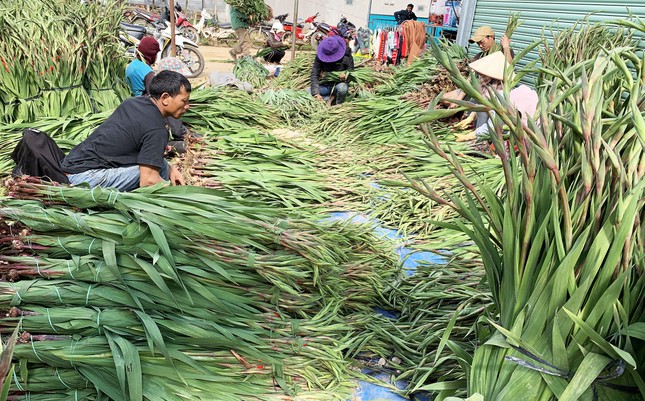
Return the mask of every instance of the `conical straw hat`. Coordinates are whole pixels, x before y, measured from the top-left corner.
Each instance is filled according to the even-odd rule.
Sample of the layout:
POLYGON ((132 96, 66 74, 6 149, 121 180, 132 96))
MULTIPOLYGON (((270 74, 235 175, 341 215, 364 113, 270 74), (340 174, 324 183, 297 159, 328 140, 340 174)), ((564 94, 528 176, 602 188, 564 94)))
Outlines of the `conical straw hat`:
POLYGON ((469 64, 471 69, 481 75, 483 75, 502 81, 504 77, 504 67, 507 63, 506 58, 500 50, 487 56, 481 58, 469 64))

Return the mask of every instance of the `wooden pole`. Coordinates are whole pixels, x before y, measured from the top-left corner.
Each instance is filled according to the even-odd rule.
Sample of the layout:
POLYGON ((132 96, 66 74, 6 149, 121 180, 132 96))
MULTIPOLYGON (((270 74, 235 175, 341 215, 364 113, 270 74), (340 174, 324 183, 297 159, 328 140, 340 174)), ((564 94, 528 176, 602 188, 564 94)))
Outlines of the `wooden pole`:
POLYGON ((296 41, 298 40, 297 36, 298 14, 298 6, 299 2, 298 0, 294 0, 293 28, 292 35, 292 39, 291 60, 295 59, 296 45, 296 41))
POLYGON ((171 56, 175 57, 176 55, 175 35, 176 21, 175 11, 174 7, 175 3, 174 0, 169 0, 169 4, 170 12, 169 11, 170 19, 171 42, 171 56))

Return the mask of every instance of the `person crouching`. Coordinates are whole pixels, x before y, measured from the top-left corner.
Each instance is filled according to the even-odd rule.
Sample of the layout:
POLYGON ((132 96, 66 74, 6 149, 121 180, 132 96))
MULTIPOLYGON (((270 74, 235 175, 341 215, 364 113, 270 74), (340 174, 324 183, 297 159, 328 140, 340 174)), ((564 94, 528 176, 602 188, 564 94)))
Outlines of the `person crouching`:
POLYGON ((284 29, 282 24, 279 22, 273 23, 273 25, 267 37, 265 51, 269 52, 263 56, 264 60, 269 63, 280 64, 282 59, 285 55, 285 49, 286 47, 282 41, 282 37, 284 33, 284 29))
POLYGON ((345 82, 348 76, 344 73, 340 74, 340 82, 328 84, 320 84, 320 80, 323 72, 335 72, 352 70, 354 67, 354 62, 351 53, 346 52, 347 46, 346 41, 339 35, 328 37, 321 41, 317 49, 317 53, 312 67, 310 93, 318 99, 322 100, 326 97, 335 97, 335 104, 342 104, 349 91, 349 85, 345 82))
POLYGON ((191 85, 186 77, 174 71, 162 71, 153 77, 149 87, 150 95, 128 98, 118 106, 115 110, 88 138, 72 149, 61 162, 61 169, 66 173, 70 183, 74 185, 85 183, 92 187, 114 187, 124 192, 170 180, 171 185, 184 185, 184 180, 179 170, 164 159, 164 153, 170 136, 164 118, 171 116, 178 119, 188 110, 191 85))

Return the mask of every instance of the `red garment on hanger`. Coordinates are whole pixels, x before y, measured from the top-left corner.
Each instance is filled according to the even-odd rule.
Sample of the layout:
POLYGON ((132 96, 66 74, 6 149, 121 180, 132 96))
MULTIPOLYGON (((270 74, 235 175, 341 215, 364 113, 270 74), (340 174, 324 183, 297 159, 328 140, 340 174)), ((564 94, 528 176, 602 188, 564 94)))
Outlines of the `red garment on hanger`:
POLYGON ((384 57, 387 38, 387 34, 385 30, 382 30, 380 34, 380 41, 379 50, 376 59, 379 60, 383 60, 384 57))
POLYGON ((401 34, 402 38, 401 45, 401 57, 408 57, 408 39, 406 34, 405 36, 405 32, 404 30, 401 34))

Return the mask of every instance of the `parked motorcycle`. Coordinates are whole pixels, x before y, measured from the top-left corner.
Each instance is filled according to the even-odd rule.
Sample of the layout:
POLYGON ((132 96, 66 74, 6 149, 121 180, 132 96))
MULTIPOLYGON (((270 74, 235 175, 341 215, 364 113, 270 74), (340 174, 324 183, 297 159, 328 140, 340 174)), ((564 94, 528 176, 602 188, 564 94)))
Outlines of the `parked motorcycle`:
POLYGON ((238 41, 235 31, 232 28, 230 23, 219 23, 217 17, 212 16, 206 9, 203 9, 200 14, 200 20, 196 23, 195 27, 198 33, 205 38, 219 43, 223 43, 231 47, 236 45, 238 41))
POLYGON ((198 34, 202 36, 207 39, 209 39, 215 35, 218 30, 217 23, 217 19, 212 17, 212 15, 205 9, 203 9, 200 14, 200 19, 194 26, 197 30, 198 34))
MULTIPOLYGON (((198 44, 199 38, 199 34, 194 26, 190 22, 185 14, 183 14, 182 9, 180 5, 176 4, 174 7, 175 11, 175 19, 176 27, 180 28, 182 34, 185 38, 194 42, 198 44)), ((170 11, 168 7, 165 7, 164 13, 161 15, 162 20, 170 22, 170 11)))
POLYGON ((255 48, 261 48, 265 46, 268 39, 268 36, 272 28, 272 24, 265 22, 259 24, 251 27, 247 31, 247 36, 251 45, 255 48))
POLYGON ((316 50, 320 42, 325 38, 329 36, 339 35, 349 40, 355 39, 356 29, 356 25, 348 21, 346 17, 342 16, 339 22, 336 26, 332 26, 326 23, 318 23, 316 26, 316 30, 311 37, 310 41, 313 49, 316 50))
MULTIPOLYGON (((138 7, 125 10, 123 16, 132 24, 139 25, 149 29, 155 29, 156 25, 161 21, 169 21, 170 19, 169 9, 166 7, 163 16, 138 7)), ((192 41, 197 43, 199 38, 199 34, 194 26, 190 22, 186 16, 181 11, 181 7, 177 5, 175 8, 176 26, 181 32, 184 37, 192 41)))
POLYGON ((160 15, 138 7, 134 8, 126 9, 123 14, 126 19, 132 24, 139 25, 147 28, 154 29, 156 23, 162 19, 160 15))
POLYGON ((293 33, 293 24, 285 21, 288 14, 283 14, 275 17, 283 26, 285 33, 282 40, 286 43, 292 43, 294 36, 297 45, 302 45, 310 42, 312 37, 317 30, 318 23, 314 20, 318 17, 319 13, 317 13, 309 17, 305 20, 305 24, 298 24, 296 30, 296 34, 293 33))
MULTIPOLYGON (((136 53, 137 46, 143 37, 150 34, 158 41, 161 50, 157 56, 157 62, 162 59, 171 56, 171 35, 170 28, 167 23, 160 22, 156 24, 154 30, 150 30, 135 24, 120 23, 122 31, 119 38, 126 48, 126 52, 133 57, 136 53)), ((182 61, 192 73, 187 78, 194 78, 200 75, 204 69, 204 57, 198 49, 197 44, 176 33, 175 35, 176 57, 182 61)))

